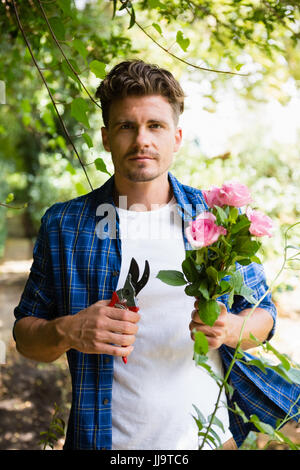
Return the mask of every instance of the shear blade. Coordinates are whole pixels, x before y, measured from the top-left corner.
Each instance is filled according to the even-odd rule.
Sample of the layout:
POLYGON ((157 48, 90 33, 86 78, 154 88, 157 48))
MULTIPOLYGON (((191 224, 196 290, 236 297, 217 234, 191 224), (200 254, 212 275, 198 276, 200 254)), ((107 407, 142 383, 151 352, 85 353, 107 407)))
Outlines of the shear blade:
POLYGON ((132 258, 130 267, 129 272, 131 275, 131 281, 133 286, 135 290, 135 295, 137 295, 146 284, 148 282, 150 274, 150 270, 149 263, 146 259, 145 264, 145 266, 143 274, 140 280, 138 280, 139 278, 139 268, 137 263, 135 259, 133 258, 132 258))

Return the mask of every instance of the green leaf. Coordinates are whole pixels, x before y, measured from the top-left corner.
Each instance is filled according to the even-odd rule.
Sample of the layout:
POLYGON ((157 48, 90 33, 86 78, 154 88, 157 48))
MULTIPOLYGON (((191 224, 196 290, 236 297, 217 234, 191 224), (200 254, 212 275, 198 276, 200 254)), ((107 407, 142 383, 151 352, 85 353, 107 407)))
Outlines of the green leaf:
MULTIPOLYGON (((255 298, 252 294, 253 294, 253 290, 249 287, 244 284, 244 282, 243 277, 239 271, 235 271, 237 272, 233 273, 229 281, 229 282, 232 286, 234 290, 234 292, 232 295, 236 294, 241 296, 245 298, 249 303, 254 304, 255 304, 257 300, 255 298)), ((232 297, 231 295, 231 299, 232 301, 232 297)))
POLYGON ((300 370, 292 367, 286 372, 286 374, 293 383, 300 384, 300 370))
POLYGON ((189 296, 196 297, 200 294, 199 293, 198 287, 199 283, 198 282, 194 282, 196 283, 188 284, 185 288, 185 294, 189 296))
POLYGON ((240 257, 236 257, 235 260, 238 261, 239 264, 245 266, 251 264, 252 260, 251 262, 251 259, 247 258, 237 259, 240 257))
POLYGON ((230 291, 231 290, 231 286, 229 282, 227 281, 222 280, 220 283, 220 285, 221 291, 217 294, 220 295, 221 295, 225 293, 230 291))
POLYGON ((65 169, 71 174, 73 175, 76 174, 76 170, 74 168, 71 164, 72 163, 68 162, 65 169))
POLYGON ((218 447, 221 447, 222 443, 220 438, 218 434, 214 431, 215 430, 211 428, 209 432, 209 435, 215 438, 218 443, 218 447))
POLYGON ((150 8, 164 8, 164 4, 158 0, 148 0, 148 4, 150 8))
POLYGON ((77 39, 74 39, 73 41, 69 43, 85 60, 87 58, 88 52, 84 44, 81 40, 77 39))
POLYGON ((104 79, 106 75, 105 69, 106 65, 106 64, 97 60, 93 60, 89 65, 90 70, 95 74, 97 78, 104 79))
POLYGON ((224 385, 226 392, 230 399, 232 398, 234 391, 234 387, 230 384, 226 382, 224 382, 224 385))
POLYGON ((182 31, 179 30, 176 35, 176 41, 185 53, 190 43, 190 40, 187 38, 185 38, 182 32, 182 31))
POLYGON ((198 354, 202 355, 206 355, 209 349, 208 341, 205 335, 202 331, 195 331, 194 334, 195 341, 194 344, 194 351, 198 354))
POLYGON ((85 134, 82 134, 82 136, 84 139, 89 148, 92 148, 93 147, 93 143, 91 138, 87 133, 83 133, 85 134))
MULTIPOLYGON (((208 440, 212 442, 215 447, 216 448, 217 448, 217 444, 213 438, 210 434, 206 435, 206 433, 202 432, 198 432, 198 436, 203 437, 205 437, 206 442, 208 440)), ((202 442, 203 444, 203 441, 202 442)))
POLYGON ((80 97, 74 99, 71 104, 71 116, 73 116, 77 121, 81 123, 85 126, 89 128, 90 127, 87 115, 89 108, 87 101, 80 97))
POLYGON ((256 432, 252 431, 250 431, 239 450, 257 450, 257 439, 258 437, 256 432))
POLYGON ((182 272, 174 270, 160 270, 156 277, 165 283, 169 285, 176 286, 181 286, 187 284, 187 283, 182 273, 182 272))
POLYGON ((6 204, 8 204, 14 200, 14 195, 13 193, 9 193, 6 198, 6 204))
POLYGON ((230 289, 232 290, 229 293, 228 300, 228 304, 230 310, 232 306, 234 301, 234 289, 230 289))
POLYGON ((152 23, 152 25, 161 36, 162 34, 162 30, 159 24, 155 23, 152 23))
POLYGON ((237 207, 230 207, 229 212, 229 220, 231 223, 235 223, 239 215, 239 211, 237 207))
POLYGON ((253 295, 253 290, 249 287, 244 284, 241 288, 238 294, 239 295, 243 297, 251 304, 255 304, 257 301, 257 300, 253 295))
POLYGON ((75 187, 78 194, 79 195, 83 195, 87 193, 87 191, 83 184, 79 182, 77 182, 76 184, 75 182, 75 187))
POLYGON ((192 405, 194 408, 197 414, 197 417, 200 422, 201 422, 202 426, 203 427, 206 422, 206 419, 199 409, 196 405, 192 404, 192 405))
POLYGON ((199 431, 202 429, 203 429, 203 425, 202 425, 201 421, 194 416, 192 416, 196 423, 199 431))
POLYGON ((113 0, 113 12, 112 19, 116 18, 115 17, 117 4, 117 0, 113 0))
POLYGON ((234 272, 236 273, 233 273, 229 281, 229 282, 232 286, 237 294, 238 294, 240 290, 243 285, 244 281, 242 274, 238 271, 234 272))
POLYGON ((49 18, 49 22, 52 30, 58 41, 64 41, 65 39, 65 29, 63 24, 59 17, 55 16, 56 17, 49 18))
POLYGON ((265 343, 266 350, 270 351, 279 359, 283 366, 287 371, 291 368, 290 362, 289 361, 285 355, 281 353, 275 348, 267 341, 265 343))
POLYGON ((259 368, 262 372, 266 374, 267 372, 266 368, 265 367, 265 363, 260 359, 253 359, 251 360, 247 360, 247 366, 249 365, 253 365, 259 368))
MULTIPOLYGON (((218 419, 216 415, 213 418, 212 423, 219 427, 223 432, 224 434, 225 432, 225 431, 223 423, 218 419)), ((209 423, 211 420, 211 416, 213 415, 209 415, 208 418, 209 423)))
POLYGON ((210 300, 209 292, 208 290, 207 281, 205 280, 201 280, 198 287, 198 290, 206 300, 210 300))
POLYGON ((206 324, 210 326, 213 326, 220 313, 220 306, 216 300, 203 300, 203 302, 200 298, 198 301, 198 312, 201 320, 206 324))
POLYGON ((59 6, 64 13, 69 16, 72 16, 71 1, 72 0, 57 0, 57 2, 59 6))
POLYGON ((110 177, 111 175, 108 171, 106 167, 105 163, 102 158, 97 158, 94 162, 95 165, 97 170, 102 171, 100 172, 107 173, 110 177))
POLYGON ((234 402, 234 409, 228 408, 229 409, 241 417, 244 423, 248 423, 249 421, 247 417, 243 411, 237 404, 238 403, 234 402))
POLYGON ((252 422, 256 427, 259 431, 272 437, 274 436, 274 428, 270 425, 259 420, 259 418, 255 415, 251 415, 250 418, 250 422, 252 422))
POLYGON ((130 22, 128 29, 130 29, 134 26, 135 22, 135 12, 133 7, 131 7, 130 22))
POLYGON ((291 441, 288 437, 289 436, 284 435, 283 433, 279 431, 275 431, 275 436, 280 442, 284 441, 287 445, 288 444, 291 450, 299 450, 300 446, 291 441))
POLYGON ((211 266, 207 268, 206 271, 207 276, 211 279, 216 283, 218 283, 218 271, 212 266, 211 266))
MULTIPOLYGON (((74 73, 72 69, 66 61, 63 61, 61 65, 63 72, 77 83, 78 83, 80 89, 81 89, 81 85, 76 73, 74 73)), ((77 66, 76 62, 74 60, 70 59, 69 62, 73 68, 75 72, 80 73, 80 71, 77 66)))
POLYGON ((243 255, 246 257, 250 257, 256 254, 261 245, 261 243, 251 239, 249 236, 239 236, 233 246, 235 252, 236 251, 239 255, 243 255))
POLYGON ((216 212, 216 224, 218 225, 222 225, 226 223, 227 221, 227 215, 225 211, 220 207, 219 206, 215 206, 214 208, 216 212))
POLYGON ((245 216, 239 216, 238 221, 232 226, 231 231, 232 234, 235 234, 241 231, 242 230, 248 230, 248 227, 249 229, 251 223, 248 218, 244 215, 245 216))
POLYGON ((197 280, 198 278, 198 274, 193 258, 190 256, 188 256, 182 263, 182 269, 184 274, 186 278, 189 282, 193 282, 197 280))

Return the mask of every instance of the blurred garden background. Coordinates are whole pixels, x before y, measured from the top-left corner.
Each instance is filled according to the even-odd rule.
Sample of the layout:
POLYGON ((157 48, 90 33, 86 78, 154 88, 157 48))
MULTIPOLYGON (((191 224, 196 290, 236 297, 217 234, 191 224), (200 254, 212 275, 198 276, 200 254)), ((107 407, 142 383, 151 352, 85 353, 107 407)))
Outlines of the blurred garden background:
MULTIPOLYGON (((59 415, 66 421, 70 405, 70 382, 65 357, 52 364, 38 364, 21 357, 15 350, 11 332, 14 319, 13 310, 19 300, 30 269, 33 247, 42 215, 50 205, 85 193, 103 184, 113 171, 109 155, 102 148, 100 129, 102 125, 101 109, 94 97, 97 86, 111 67, 122 60, 140 58, 171 70, 183 86, 186 96, 185 111, 181 118, 184 142, 174 161, 171 172, 184 183, 204 189, 230 181, 239 181, 249 186, 257 209, 266 212, 274 221, 274 236, 264 240, 261 256, 278 310, 278 327, 272 343, 300 365, 300 265, 298 257, 300 241, 300 10, 298 0, 166 0, 113 1, 109 0, 0 0, 0 315, 0 339, 6 348, 6 358, 0 366, 0 449, 41 449, 40 432, 48 429, 57 403, 59 415)), ((293 442, 300 444, 300 429, 294 424, 285 428, 293 442)), ((266 441, 264 435, 258 434, 253 448, 263 448, 266 441)), ((63 438, 56 441, 55 448, 62 449, 63 438)), ((274 443, 272 448, 285 449, 285 445, 274 443)))

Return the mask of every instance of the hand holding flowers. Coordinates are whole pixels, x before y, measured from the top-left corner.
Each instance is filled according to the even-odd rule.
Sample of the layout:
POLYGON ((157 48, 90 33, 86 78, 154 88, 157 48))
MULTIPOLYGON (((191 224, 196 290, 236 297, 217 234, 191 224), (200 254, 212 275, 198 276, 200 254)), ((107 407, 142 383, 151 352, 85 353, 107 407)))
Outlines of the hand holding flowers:
POLYGON ((245 185, 238 183, 224 183, 221 188, 215 187, 207 191, 203 191, 204 198, 210 210, 201 213, 188 224, 185 235, 193 250, 186 251, 186 257, 182 264, 182 271, 160 271, 157 277, 168 284, 175 285, 186 285, 185 290, 186 294, 197 298, 198 313, 201 321, 205 324, 210 326, 214 325, 221 312, 220 303, 217 299, 223 295, 228 294, 228 307, 232 307, 235 294, 244 297, 252 304, 256 302, 251 289, 244 284, 243 278, 237 267, 237 262, 241 265, 247 265, 252 262, 261 263, 256 254, 262 244, 255 237, 271 236, 272 222, 269 217, 258 211, 253 210, 248 206, 244 214, 240 212, 240 207, 250 204, 252 200, 249 190, 245 185))

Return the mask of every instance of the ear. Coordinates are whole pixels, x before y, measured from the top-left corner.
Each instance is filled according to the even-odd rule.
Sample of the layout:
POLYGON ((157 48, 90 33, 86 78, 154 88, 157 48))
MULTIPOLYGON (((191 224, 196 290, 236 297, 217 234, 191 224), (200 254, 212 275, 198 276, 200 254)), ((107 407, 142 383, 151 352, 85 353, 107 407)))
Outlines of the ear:
POLYGON ((175 132, 174 147, 173 151, 176 152, 179 150, 182 140, 182 129, 179 127, 178 126, 175 132))
POLYGON ((106 127, 102 127, 101 129, 102 137, 102 141, 104 149, 108 152, 110 152, 110 148, 108 134, 108 129, 106 127))

